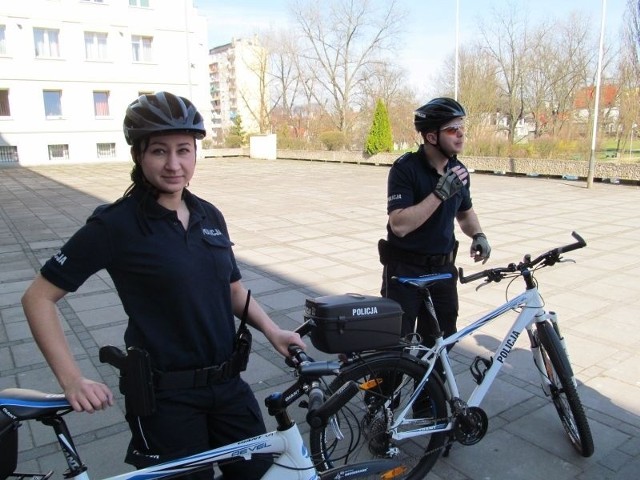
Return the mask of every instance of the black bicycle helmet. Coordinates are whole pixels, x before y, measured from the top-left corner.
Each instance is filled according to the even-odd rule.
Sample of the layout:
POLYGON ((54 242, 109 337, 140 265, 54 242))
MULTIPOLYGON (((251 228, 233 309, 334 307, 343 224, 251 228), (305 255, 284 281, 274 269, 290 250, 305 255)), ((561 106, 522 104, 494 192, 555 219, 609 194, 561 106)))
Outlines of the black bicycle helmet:
POLYGON ((129 145, 133 145, 140 140, 156 133, 181 132, 193 134, 196 138, 201 139, 206 135, 203 118, 189 99, 166 92, 159 92, 155 94, 142 95, 128 106, 123 124, 125 139, 129 145))
POLYGON ((418 108, 414 113, 414 125, 417 131, 420 132, 435 130, 451 120, 455 118, 466 116, 465 111, 461 104, 452 98, 444 97, 440 97, 431 100, 426 104, 418 108))

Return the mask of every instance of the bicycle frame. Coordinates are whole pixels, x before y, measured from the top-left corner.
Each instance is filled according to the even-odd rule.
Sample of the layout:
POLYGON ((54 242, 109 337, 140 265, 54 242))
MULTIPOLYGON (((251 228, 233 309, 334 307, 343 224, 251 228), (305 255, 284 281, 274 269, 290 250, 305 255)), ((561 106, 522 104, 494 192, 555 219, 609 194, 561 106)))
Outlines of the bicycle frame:
MULTIPOLYGON (((298 480, 313 480, 318 478, 307 449, 296 424, 284 431, 274 431, 255 437, 187 457, 132 472, 110 477, 104 480, 140 480, 187 473, 195 468, 235 457, 241 456, 247 459, 256 454, 280 454, 275 459, 273 464, 261 479, 270 480, 293 479, 295 470, 298 480)), ((80 480, 90 480, 85 472, 79 476, 74 478, 80 480)))
MULTIPOLYGON (((275 418, 277 425, 276 430, 213 449, 138 470, 109 477, 103 480, 140 480, 179 476, 192 473, 204 466, 219 464, 224 461, 241 458, 249 459, 255 455, 268 455, 273 458, 273 463, 261 478, 265 480, 329 480, 341 478, 356 478, 374 474, 380 475, 398 468, 399 463, 391 459, 382 459, 341 466, 319 473, 313 463, 296 422, 291 419, 287 409, 303 395, 308 395, 310 401, 308 417, 317 415, 321 418, 332 416, 344 403, 344 398, 354 395, 347 388, 335 393, 325 401, 318 378, 328 375, 335 375, 340 363, 336 361, 314 361, 299 348, 291 346, 290 352, 297 361, 296 368, 299 380, 284 391, 271 394, 265 401, 269 415, 275 418)), ((73 411, 63 394, 53 394, 32 390, 14 388, 0 391, 0 408, 11 419, 5 428, 17 428, 22 421, 36 420, 47 426, 52 427, 68 467, 64 478, 78 480, 89 480, 87 468, 82 461, 63 416, 73 411)), ((46 474, 16 473, 21 478, 45 479, 46 474)), ((305 324, 297 330, 304 333, 310 328, 310 324, 305 324)))
POLYGON ((476 386, 466 402, 468 406, 475 407, 479 406, 484 398, 512 350, 517 340, 525 329, 530 332, 534 323, 551 320, 555 323, 556 317, 554 313, 548 312, 543 309, 543 301, 537 288, 530 288, 524 292, 455 333, 445 338, 438 336, 432 348, 424 348, 427 352, 421 359, 428 364, 427 372, 416 388, 406 407, 397 415, 391 428, 393 438, 397 440, 409 438, 427 433, 451 430, 454 422, 449 421, 447 425, 437 424, 399 432, 399 426, 415 424, 416 420, 404 420, 407 414, 423 388, 435 366, 437 357, 440 359, 444 370, 449 399, 461 397, 458 387, 448 356, 447 347, 452 345, 509 311, 517 308, 521 310, 505 337, 495 351, 491 365, 484 373, 483 381, 476 386))
MULTIPOLYGON (((216 464, 229 459, 242 457, 248 459, 255 455, 266 454, 275 456, 273 463, 261 479, 266 480, 318 480, 318 475, 303 440, 297 424, 290 419, 286 411, 287 403, 282 395, 274 394, 272 403, 274 410, 270 411, 276 418, 278 425, 277 430, 206 451, 169 461, 142 469, 109 477, 103 480, 139 480, 180 475, 191 473, 204 466, 216 464)), ((1 404, 16 422, 39 420, 45 425, 52 427, 68 467, 65 479, 90 480, 87 469, 81 459, 63 416, 72 411, 67 401, 59 394, 50 394, 31 390, 9 389, 1 391, 4 395, 1 404)), ((288 395, 294 400, 303 394, 300 387, 288 395)), ((24 473, 22 477, 43 478, 40 474, 24 473)))

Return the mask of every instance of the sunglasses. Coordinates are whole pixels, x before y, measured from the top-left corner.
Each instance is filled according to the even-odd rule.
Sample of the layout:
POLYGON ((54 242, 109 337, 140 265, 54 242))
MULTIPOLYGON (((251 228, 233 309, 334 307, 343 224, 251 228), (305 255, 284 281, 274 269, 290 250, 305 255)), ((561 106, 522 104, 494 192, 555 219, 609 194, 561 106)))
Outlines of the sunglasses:
POLYGON ((465 128, 466 127, 462 124, 458 124, 454 125, 451 125, 440 129, 439 131, 442 132, 446 133, 448 135, 453 136, 457 135, 459 131, 464 134, 465 128))

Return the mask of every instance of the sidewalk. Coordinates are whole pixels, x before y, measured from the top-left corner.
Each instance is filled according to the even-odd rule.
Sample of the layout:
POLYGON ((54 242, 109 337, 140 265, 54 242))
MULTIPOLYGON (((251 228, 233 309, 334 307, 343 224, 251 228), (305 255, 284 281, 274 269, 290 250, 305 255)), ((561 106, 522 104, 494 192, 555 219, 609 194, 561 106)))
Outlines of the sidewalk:
MULTIPOLYGON (((482 406, 489 416, 489 432, 476 446, 455 445, 447 459, 440 459, 429 478, 453 480, 508 479, 637 479, 640 468, 640 267, 640 191, 638 187, 598 183, 588 190, 584 182, 475 174, 472 178, 473 203, 494 250, 487 266, 503 265, 572 241, 571 230, 583 235, 588 247, 568 255, 577 261, 539 272, 538 277, 546 304, 558 312, 593 433, 596 453, 588 459, 580 458, 569 445, 553 407, 540 394, 525 340, 519 342, 482 406)), ((351 292, 378 295, 381 270, 376 251, 377 240, 385 235, 387 167, 300 161, 225 158, 200 160, 190 190, 220 207, 226 218, 246 285, 278 324, 291 329, 302 323, 305 298, 351 292)), ((56 392, 60 389, 30 336, 20 304, 21 295, 40 267, 81 224, 98 204, 116 200, 129 184, 130 164, 115 164, 0 168, 0 389, 15 386, 56 392)), ((109 277, 103 271, 58 304, 71 347, 87 376, 108 383, 117 394, 118 406, 94 415, 67 415, 67 421, 93 480, 130 470, 122 461, 129 437, 113 368, 98 363, 98 347, 107 344, 121 345, 126 318, 109 277)), ((31 422, 20 429, 20 470, 26 471, 56 470, 53 478, 60 479, 66 467, 49 428, 31 422)), ((292 379, 283 361, 260 334, 254 334, 254 351, 245 377, 252 385, 262 405, 264 397, 289 385, 292 379)), ((460 326, 504 301, 507 281, 475 290, 476 284, 460 286, 461 306, 460 326)), ((469 378, 467 365, 476 356, 496 347, 509 322, 497 321, 455 347, 456 371, 469 378)), ((459 264, 468 273, 482 269, 465 256, 470 240, 461 237, 459 264)), ((291 410, 305 432, 304 411, 295 408, 291 410)), ((316 359, 329 357, 309 348, 316 359)), ((513 285, 508 294, 515 294, 520 285, 513 285)))

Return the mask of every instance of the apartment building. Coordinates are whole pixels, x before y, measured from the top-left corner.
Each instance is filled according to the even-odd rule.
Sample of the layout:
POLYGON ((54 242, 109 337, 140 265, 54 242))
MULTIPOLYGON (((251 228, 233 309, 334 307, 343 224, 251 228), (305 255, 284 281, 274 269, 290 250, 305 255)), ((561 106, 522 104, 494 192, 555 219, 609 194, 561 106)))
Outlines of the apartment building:
POLYGON ((233 39, 231 43, 212 48, 209 52, 209 65, 212 119, 212 135, 214 142, 219 143, 223 142, 224 135, 232 126, 236 117, 240 116, 243 130, 247 133, 269 133, 260 131, 260 115, 266 115, 264 110, 269 94, 267 87, 267 52, 259 43, 256 37, 252 39, 233 39))
POLYGON ((33 0, 12 1, 3 0, 0 4, 0 162, 18 162, 22 165, 129 160, 129 147, 124 140, 122 122, 127 105, 139 95, 164 90, 190 98, 208 120, 210 100, 206 19, 194 8, 192 0, 33 0))

